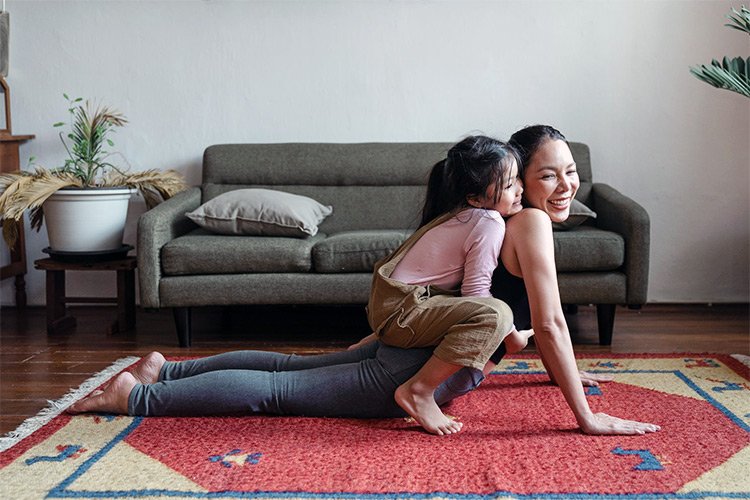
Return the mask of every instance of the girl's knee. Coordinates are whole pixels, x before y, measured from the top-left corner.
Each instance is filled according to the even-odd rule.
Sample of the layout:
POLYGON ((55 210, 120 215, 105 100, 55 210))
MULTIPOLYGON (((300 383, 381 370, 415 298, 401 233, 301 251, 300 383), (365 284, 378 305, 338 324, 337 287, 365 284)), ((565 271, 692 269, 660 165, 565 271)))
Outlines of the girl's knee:
POLYGON ((497 309, 496 308, 498 323, 498 329, 503 336, 510 332, 513 327, 513 313, 509 306, 502 301, 498 300, 497 309))
POLYGON ((498 299, 492 298, 488 300, 488 306, 495 328, 496 333, 500 336, 500 340, 510 332, 513 327, 513 313, 509 306, 504 302, 498 299))

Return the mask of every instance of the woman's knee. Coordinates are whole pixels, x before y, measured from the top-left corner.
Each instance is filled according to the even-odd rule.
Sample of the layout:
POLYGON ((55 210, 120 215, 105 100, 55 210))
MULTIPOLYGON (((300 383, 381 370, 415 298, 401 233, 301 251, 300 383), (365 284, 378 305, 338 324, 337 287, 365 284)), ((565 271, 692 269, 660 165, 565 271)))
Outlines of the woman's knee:
POLYGON ((442 384, 436 389, 434 397, 438 405, 442 405, 475 389, 485 378, 481 370, 470 368, 462 368, 442 384))

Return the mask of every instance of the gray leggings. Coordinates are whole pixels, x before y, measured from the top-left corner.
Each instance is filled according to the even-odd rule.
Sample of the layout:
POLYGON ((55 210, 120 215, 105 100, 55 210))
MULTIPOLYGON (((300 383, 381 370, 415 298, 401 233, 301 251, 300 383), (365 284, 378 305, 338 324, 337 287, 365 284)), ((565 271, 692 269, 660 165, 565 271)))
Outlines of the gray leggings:
MULTIPOLYGON (((367 418, 387 418, 407 415, 394 401, 395 389, 415 374, 432 354, 433 348, 417 349, 400 349, 373 342, 358 349, 313 356, 301 356, 259 351, 236 351, 200 359, 166 363, 159 374, 159 382, 147 385, 137 384, 129 396, 128 414, 136 416, 192 416, 261 413, 287 415, 367 418)), ((443 404, 476 388, 484 378, 480 370, 464 368, 439 387, 435 394, 437 404, 443 404)))

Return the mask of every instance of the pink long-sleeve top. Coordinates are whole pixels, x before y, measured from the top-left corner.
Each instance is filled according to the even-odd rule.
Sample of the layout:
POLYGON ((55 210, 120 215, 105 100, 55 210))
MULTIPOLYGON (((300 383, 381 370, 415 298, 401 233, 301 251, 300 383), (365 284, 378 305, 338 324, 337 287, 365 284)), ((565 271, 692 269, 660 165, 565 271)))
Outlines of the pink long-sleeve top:
POLYGON ((456 289, 460 284, 461 296, 491 296, 490 289, 492 275, 498 264, 498 258, 505 232, 505 222, 497 211, 484 209, 470 208, 460 212, 454 217, 428 231, 407 252, 391 274, 391 278, 408 284, 415 284, 423 286, 433 285, 446 289, 456 289))

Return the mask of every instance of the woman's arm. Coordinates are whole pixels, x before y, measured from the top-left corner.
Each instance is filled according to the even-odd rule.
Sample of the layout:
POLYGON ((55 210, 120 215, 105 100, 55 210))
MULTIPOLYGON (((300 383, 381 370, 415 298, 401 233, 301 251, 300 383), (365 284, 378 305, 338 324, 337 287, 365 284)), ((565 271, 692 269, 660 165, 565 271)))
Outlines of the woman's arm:
POLYGON ((535 344, 547 367, 552 378, 559 386, 580 427, 588 434, 639 434, 659 430, 656 425, 623 420, 603 414, 593 414, 584 394, 560 300, 554 256, 551 221, 545 213, 536 209, 526 209, 508 220, 505 242, 501 251, 501 259, 508 270, 523 277, 529 300, 533 328, 535 332, 535 344))

